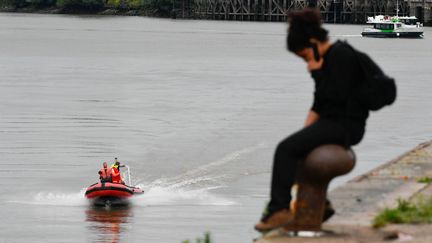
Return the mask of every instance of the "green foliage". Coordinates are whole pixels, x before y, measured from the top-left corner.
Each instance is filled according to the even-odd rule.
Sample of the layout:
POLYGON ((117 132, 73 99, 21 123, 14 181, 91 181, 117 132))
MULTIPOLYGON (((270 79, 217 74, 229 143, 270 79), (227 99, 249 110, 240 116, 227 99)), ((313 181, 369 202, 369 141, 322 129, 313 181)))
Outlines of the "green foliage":
POLYGON ((397 207, 393 209, 384 209, 380 214, 376 216, 373 222, 373 225, 375 228, 382 227, 389 223, 393 223, 397 224, 404 223, 432 223, 432 197, 428 199, 418 198, 415 203, 405 200, 399 199, 397 207))
POLYGON ((142 0, 142 4, 143 8, 148 9, 169 10, 171 10, 173 7, 173 0, 142 0))
POLYGON ((107 6, 111 8, 122 9, 138 9, 143 7, 143 0, 108 0, 107 2, 107 6))
POLYGON ((102 9, 105 5, 105 1, 103 0, 57 0, 56 6, 66 9, 78 9, 97 10, 102 9))
POLYGON ((151 8, 153 3, 155 0, 142 0, 142 7, 146 9, 150 9, 151 8))
MULTIPOLYGON (((211 243, 210 233, 208 232, 207 231, 204 235, 204 238, 198 238, 196 239, 196 243, 211 243)), ((182 243, 190 243, 190 241, 189 240, 186 240, 182 241, 182 243)))
MULTIPOLYGON (((173 5, 173 0, 0 0, 0 6, 4 6, 16 8, 33 7, 37 8, 40 7, 47 7, 56 6, 63 9, 70 10, 100 10, 106 7, 114 9, 143 9, 156 10, 160 13, 169 13, 173 9, 173 5)), ((176 1, 178 5, 181 3, 176 1)), ((174 8, 178 8, 178 6, 174 6, 174 8)))
POLYGON ((129 8, 134 9, 140 9, 138 8, 142 7, 142 0, 128 0, 126 1, 129 7, 129 8))
POLYGON ((426 177, 422 177, 417 180, 418 183, 425 183, 427 184, 432 183, 432 178, 427 176, 426 177))
POLYGON ((108 6, 106 7, 113 8, 119 8, 120 4, 121 4, 122 0, 108 0, 106 4, 108 6))
POLYGON ((0 0, 0 7, 11 7, 13 6, 15 1, 13 0, 0 0))
POLYGON ((208 232, 206 232, 205 235, 204 242, 207 243, 211 243, 210 233, 208 232))
POLYGON ((0 6, 10 7, 19 8, 30 6, 30 3, 25 0, 0 0, 0 6))
POLYGON ((396 209, 386 209, 374 218, 373 227, 377 228, 382 227, 389 223, 401 223, 403 222, 400 212, 396 209))
POLYGON ((23 8, 28 7, 38 8, 55 6, 56 2, 56 0, 0 0, 0 6, 5 7, 23 8))
POLYGON ((54 6, 56 4, 56 0, 26 0, 26 2, 33 6, 38 7, 43 7, 54 6))
POLYGON ((142 7, 142 0, 108 0, 107 5, 108 7, 118 9, 137 9, 142 7))
POLYGON ((171 10, 173 6, 173 0, 108 0, 106 5, 110 8, 121 9, 151 9, 156 10, 171 11, 171 10))

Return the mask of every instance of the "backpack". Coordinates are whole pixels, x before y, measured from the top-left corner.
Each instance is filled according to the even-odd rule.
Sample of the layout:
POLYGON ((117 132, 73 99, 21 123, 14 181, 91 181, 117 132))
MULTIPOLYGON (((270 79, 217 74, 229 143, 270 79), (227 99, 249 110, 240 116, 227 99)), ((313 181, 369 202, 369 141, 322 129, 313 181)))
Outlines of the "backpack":
POLYGON ((361 69, 362 75, 363 73, 362 81, 359 85, 356 90, 356 99, 364 106, 368 109, 374 111, 381 109, 385 106, 393 104, 396 98, 397 90, 396 85, 394 79, 386 75, 376 63, 366 54, 355 49, 347 43, 344 43, 350 48, 354 51, 361 69))

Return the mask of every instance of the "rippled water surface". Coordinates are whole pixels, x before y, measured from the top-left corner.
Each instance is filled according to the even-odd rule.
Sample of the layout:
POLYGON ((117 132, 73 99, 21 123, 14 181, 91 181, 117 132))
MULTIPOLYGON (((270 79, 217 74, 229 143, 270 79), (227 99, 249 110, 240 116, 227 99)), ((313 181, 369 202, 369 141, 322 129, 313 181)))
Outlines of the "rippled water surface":
MULTIPOLYGON (((273 23, 194 21, 155 19, 136 17, 83 17, 24 14, 0 14, 0 202, 1 206, 0 242, 179 242, 200 236, 210 230, 215 242, 249 242, 257 235, 252 229, 267 199, 273 152, 277 143, 290 133, 300 128, 311 103, 313 83, 303 62, 285 51, 285 24, 273 23), (134 199, 131 207, 112 210, 89 208, 83 195, 86 187, 97 181, 97 172, 103 161, 112 162, 115 156, 131 167, 133 184, 141 186, 147 193, 134 199)), ((370 116, 366 138, 356 149, 359 161, 354 172, 334 182, 333 187, 390 159, 431 138, 432 128, 431 95, 432 29, 426 28, 425 39, 369 39, 358 36, 363 26, 341 25, 327 25, 333 39, 346 39, 356 47, 369 53, 388 73, 396 78, 399 89, 399 96, 396 104, 370 116)))

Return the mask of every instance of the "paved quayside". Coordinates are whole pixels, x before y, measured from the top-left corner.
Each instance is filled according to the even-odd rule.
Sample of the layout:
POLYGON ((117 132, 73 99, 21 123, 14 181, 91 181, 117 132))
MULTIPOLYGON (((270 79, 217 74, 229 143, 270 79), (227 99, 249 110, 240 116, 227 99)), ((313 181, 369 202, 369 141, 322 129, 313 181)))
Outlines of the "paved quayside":
POLYGON ((316 242, 384 242, 395 241, 420 242, 432 242, 432 225, 390 225, 378 230, 371 227, 373 219, 378 213, 378 212, 386 207, 395 207, 399 198, 406 199, 411 199, 421 194, 428 197, 432 196, 432 184, 423 183, 419 183, 418 179, 426 177, 432 178, 432 141, 420 144, 412 150, 389 162, 375 169, 352 180, 330 192, 329 198, 333 203, 337 211, 334 217, 327 223, 323 225, 323 230, 331 232, 324 236, 317 238, 292 238, 275 233, 275 235, 260 239, 255 242, 262 243, 316 242))

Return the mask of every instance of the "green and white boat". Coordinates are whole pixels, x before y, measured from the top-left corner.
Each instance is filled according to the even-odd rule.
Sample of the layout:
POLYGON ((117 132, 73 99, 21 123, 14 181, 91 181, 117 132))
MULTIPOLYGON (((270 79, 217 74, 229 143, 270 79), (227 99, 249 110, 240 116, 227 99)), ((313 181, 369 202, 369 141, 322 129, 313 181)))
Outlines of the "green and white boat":
POLYGON ((402 17, 396 16, 392 17, 380 15, 373 17, 368 17, 367 24, 372 25, 365 28, 362 33, 362 36, 369 37, 382 37, 405 38, 422 38, 424 33, 423 29, 423 25, 419 22, 417 18, 413 16, 407 17, 402 17))

